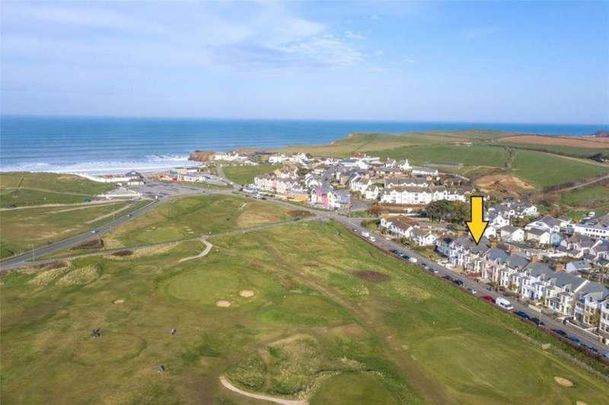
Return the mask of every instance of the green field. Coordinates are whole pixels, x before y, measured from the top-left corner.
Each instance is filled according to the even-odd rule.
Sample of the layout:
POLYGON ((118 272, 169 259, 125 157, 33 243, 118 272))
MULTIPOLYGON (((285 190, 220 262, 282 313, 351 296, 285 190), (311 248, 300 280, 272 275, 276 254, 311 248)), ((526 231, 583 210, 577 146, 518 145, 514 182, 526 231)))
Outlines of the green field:
POLYGON ((112 214, 123 215, 129 210, 133 209, 145 203, 115 202, 117 203, 53 207, 31 207, 1 211, 0 216, 1 227, 0 238, 0 258, 11 256, 51 242, 62 240, 100 225, 112 219, 112 214))
POLYGON ((93 182, 78 176, 61 174, 13 172, 0 174, 0 207, 42 205, 40 204, 81 203, 113 188, 113 185, 93 182))
MULTIPOLYGON (((609 395, 609 386, 564 358, 540 348, 541 341, 563 348, 559 341, 424 272, 385 255, 334 223, 305 222, 245 233, 225 234, 208 239, 215 246, 206 257, 180 263, 178 259, 197 254, 202 249, 199 241, 185 241, 167 250, 150 250, 147 255, 116 257, 92 256, 71 261, 66 267, 42 272, 21 271, 2 276, 0 288, 2 355, 1 374, 3 403, 36 403, 57 401, 68 403, 254 403, 220 385, 221 374, 241 389, 285 398, 310 398, 310 404, 475 403, 604 403, 609 395), (556 384, 554 377, 568 378, 575 385, 569 389, 556 384), (96 339, 89 335, 92 328, 101 328, 102 336, 96 339), (538 343, 529 342, 514 332, 532 336, 538 343), (157 371, 161 364, 167 368, 163 374, 157 371), (178 330, 174 337, 169 332, 172 327, 178 330), (230 307, 218 307, 220 300, 230 307)), ((217 218, 218 209, 231 203, 214 196, 211 209, 192 210, 201 202, 184 200, 187 204, 172 208, 189 214, 213 233, 226 229, 220 222, 236 223, 240 212, 233 208, 233 219, 217 218)))
POLYGON ((287 209, 253 200, 246 199, 241 197, 225 196, 202 197, 198 196, 176 199, 159 206, 145 216, 135 219, 104 237, 108 247, 133 246, 143 244, 157 243, 197 238, 204 235, 235 229, 239 229, 291 219, 287 209))
POLYGON ((438 145, 423 145, 408 147, 385 151, 381 151, 377 154, 383 158, 392 158, 394 159, 407 158, 414 164, 427 164, 432 163, 454 165, 461 164, 465 166, 482 166, 503 168, 506 160, 506 154, 503 148, 499 148, 485 145, 467 145, 442 144, 438 145))
POLYGON ((255 166, 227 166, 223 167, 224 172, 228 179, 232 181, 237 184, 244 185, 253 183, 255 177, 261 175, 269 173, 280 168, 280 166, 267 164, 260 164, 255 166))
POLYGON ((593 177, 597 175, 609 173, 609 167, 587 162, 581 160, 540 152, 521 150, 517 150, 515 156, 513 163, 513 173, 517 176, 539 187, 549 186, 593 177))

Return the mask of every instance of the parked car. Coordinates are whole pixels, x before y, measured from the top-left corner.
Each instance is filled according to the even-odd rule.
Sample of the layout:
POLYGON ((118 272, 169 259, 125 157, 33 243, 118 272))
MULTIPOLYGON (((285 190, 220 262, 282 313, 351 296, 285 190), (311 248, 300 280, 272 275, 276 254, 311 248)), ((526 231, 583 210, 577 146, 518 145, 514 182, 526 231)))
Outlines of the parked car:
POLYGON ((538 326, 542 326, 545 325, 543 321, 536 317, 533 317, 529 319, 529 320, 538 326))
POLYGON ((578 346, 581 346, 582 343, 581 343, 580 339, 574 336, 568 336, 568 340, 569 340, 574 344, 578 346))
POLYGON ((448 275, 444 275, 442 278, 452 282, 453 280, 453 278, 452 277, 448 275))
POLYGON ((93 229, 91 232, 92 234, 96 234, 98 232, 97 229, 93 229))
POLYGON ((412 263, 417 263, 418 260, 416 259, 418 258, 410 257, 409 256, 408 261, 412 263))
POLYGON ((468 287, 467 290, 469 292, 473 295, 476 295, 477 294, 477 290, 468 287))
POLYGON ((371 242, 376 242, 376 238, 374 236, 370 236, 369 239, 371 242))
POLYGON ((568 336, 567 333, 560 329, 552 329, 552 331, 562 337, 566 337, 568 336))
POLYGON ((595 354, 599 354, 599 352, 595 347, 587 345, 588 344, 582 344, 582 347, 586 348, 586 349, 595 354))
POLYGON ((525 320, 529 320, 530 319, 529 315, 525 312, 521 310, 514 312, 515 315, 525 320))
POLYGON ((501 308, 510 311, 514 309, 514 308, 510 301, 506 299, 501 297, 497 297, 495 301, 495 304, 501 308))
POLYGON ((458 279, 454 279, 453 282, 455 284, 459 286, 463 286, 464 284, 463 280, 458 279))
POLYGON ((367 231, 362 231, 362 236, 368 238, 366 237, 370 237, 370 233, 367 231))
POLYGON ((484 295, 486 296, 482 296, 481 298, 486 301, 490 303, 495 303, 495 301, 494 297, 493 297, 489 295, 484 295))
POLYGON ((400 254, 398 253, 400 252, 396 249, 391 249, 390 252, 396 255, 400 254))

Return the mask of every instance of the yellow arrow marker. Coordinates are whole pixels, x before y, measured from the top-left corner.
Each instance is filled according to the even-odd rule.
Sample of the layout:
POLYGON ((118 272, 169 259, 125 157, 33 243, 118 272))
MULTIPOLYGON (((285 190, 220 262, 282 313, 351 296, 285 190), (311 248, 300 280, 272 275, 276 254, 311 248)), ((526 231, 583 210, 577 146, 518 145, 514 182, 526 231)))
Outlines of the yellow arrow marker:
POLYGON ((480 241, 487 227, 488 223, 487 221, 484 221, 484 204, 482 196, 471 196, 470 199, 470 221, 467 223, 470 233, 474 240, 477 245, 480 241))

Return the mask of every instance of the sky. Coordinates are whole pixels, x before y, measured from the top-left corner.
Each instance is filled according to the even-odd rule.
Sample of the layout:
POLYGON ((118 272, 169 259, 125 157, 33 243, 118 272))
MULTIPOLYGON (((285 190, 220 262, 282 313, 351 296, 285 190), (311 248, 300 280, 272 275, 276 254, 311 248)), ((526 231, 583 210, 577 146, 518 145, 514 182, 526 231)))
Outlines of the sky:
POLYGON ((609 1, 561 1, 277 2, 213 2, 155 1, 141 2, 51 1, 1 1, 0 107, 3 115, 58 115, 300 119, 357 119, 376 120, 609 124, 609 1))

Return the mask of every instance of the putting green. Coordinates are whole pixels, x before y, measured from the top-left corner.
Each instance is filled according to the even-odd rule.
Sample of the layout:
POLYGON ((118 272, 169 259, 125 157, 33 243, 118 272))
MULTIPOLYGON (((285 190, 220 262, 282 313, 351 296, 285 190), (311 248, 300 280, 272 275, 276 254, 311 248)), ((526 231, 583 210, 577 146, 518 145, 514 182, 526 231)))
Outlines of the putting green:
POLYGON ((310 401, 310 405, 319 405, 330 404, 339 405, 343 404, 347 405, 356 404, 383 404, 387 405, 398 404, 399 402, 385 386, 381 376, 370 373, 346 373, 331 377, 324 381, 318 390, 313 396, 310 401))
POLYGON ((248 285, 240 285, 239 279, 235 277, 232 273, 220 268, 214 268, 205 267, 182 273, 167 280, 164 286, 164 291, 169 295, 181 300, 196 301, 205 304, 215 304, 219 300, 226 299, 230 300, 234 296, 238 296, 238 292, 248 285))

